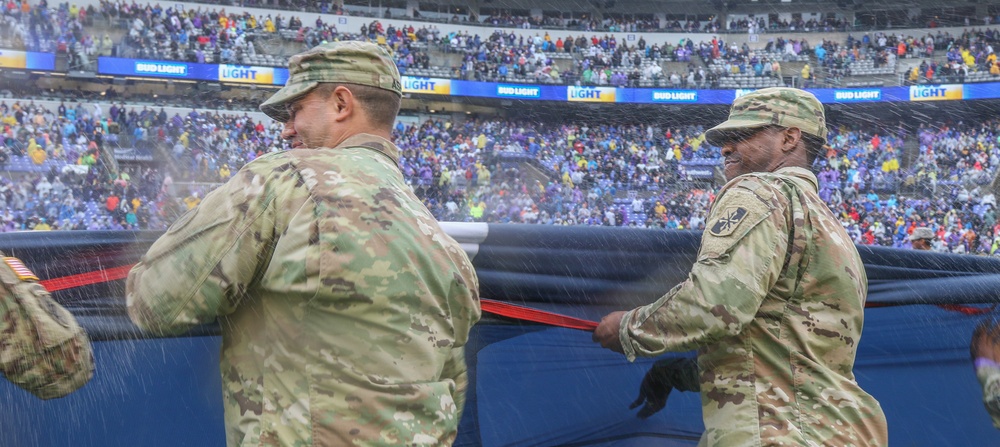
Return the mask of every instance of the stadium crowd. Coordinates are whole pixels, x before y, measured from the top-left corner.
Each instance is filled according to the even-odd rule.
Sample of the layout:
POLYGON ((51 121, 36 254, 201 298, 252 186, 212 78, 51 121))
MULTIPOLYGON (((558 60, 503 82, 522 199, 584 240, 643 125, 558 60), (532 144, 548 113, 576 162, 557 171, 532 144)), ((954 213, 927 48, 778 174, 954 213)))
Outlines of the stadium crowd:
MULTIPOLYGON (((857 60, 889 65, 896 58, 925 58, 940 49, 948 61, 944 69, 934 61, 914 67, 919 77, 932 79, 965 71, 1000 70, 993 49, 1000 37, 996 28, 970 29, 955 37, 943 31, 918 37, 882 31, 839 42, 824 40, 814 47, 804 40, 771 37, 762 51, 734 45, 717 36, 706 42, 681 41, 676 45, 649 45, 642 39, 630 44, 612 34, 555 38, 544 32, 494 32, 486 38, 469 32, 443 34, 432 25, 392 27, 373 19, 356 32, 342 32, 321 18, 305 23, 297 16, 236 14, 210 8, 191 10, 108 0, 98 9, 41 1, 0 2, 3 21, 0 37, 37 51, 66 51, 85 64, 89 57, 110 54, 114 46, 126 55, 198 61, 240 62, 257 54, 254 42, 270 33, 310 46, 330 39, 367 39, 391 47, 401 70, 428 68, 431 48, 462 53, 465 61, 455 75, 500 81, 517 74, 538 81, 633 86, 637 78, 661 80, 674 87, 716 87, 719 78, 734 73, 780 78, 781 63, 813 52, 825 69, 846 70, 857 60), (691 62, 694 55, 709 63, 708 70, 692 62, 685 73, 664 74, 656 70, 659 61, 691 62), (92 26, 97 15, 125 29, 121 42, 112 42, 106 31, 92 26), (574 54, 573 67, 561 74, 553 58, 560 54, 574 54)), ((459 123, 433 118, 400 120, 393 135, 401 150, 401 169, 416 191, 440 220, 703 229, 714 194, 712 183, 691 178, 686 172, 692 167, 719 165, 720 150, 704 143, 700 126, 664 127, 573 122, 546 123, 472 119, 459 123), (542 177, 527 175, 518 163, 536 165, 542 177)), ((1 230, 165 228, 179 213, 196 205, 203 194, 262 153, 286 149, 277 124, 253 119, 250 114, 200 110, 169 114, 157 107, 71 101, 51 110, 28 100, 5 100, 0 105, 3 140, 0 158, 8 175, 0 176, 0 220, 1 230), (118 170, 114 158, 114 148, 132 148, 145 159, 118 170)), ((822 195, 858 243, 908 247, 907 235, 920 225, 934 229, 938 251, 993 253, 997 248, 996 198, 985 187, 999 163, 1000 123, 987 120, 973 123, 923 124, 916 130, 837 127, 830 134, 828 151, 816 164, 822 195), (916 155, 904 170, 900 165, 908 141, 916 155)), ((484 19, 503 26, 521 20, 509 15, 484 19)), ((775 26, 761 21, 731 22, 730 27, 775 26)), ((792 23, 796 27, 840 27, 840 23, 792 23)), ((647 24, 613 23, 611 29, 640 29, 647 24)), ((676 25, 697 30, 702 24, 676 25)))
MULTIPOLYGON (((401 167, 410 184, 440 220, 575 225, 603 225, 702 230, 714 193, 713 184, 686 176, 689 167, 719 165, 720 149, 704 143, 701 126, 662 128, 653 126, 570 123, 509 122, 497 119, 470 119, 460 123, 433 118, 399 120, 392 136, 401 150, 401 167), (517 162, 530 162, 543 177, 527 175, 517 162)), ((286 149, 277 124, 256 121, 247 113, 191 110, 188 114, 172 114, 146 106, 71 102, 52 110, 30 101, 0 101, 3 144, 0 154, 7 175, 0 177, 0 229, 13 230, 163 228, 179 213, 196 205, 203 194, 262 153, 286 149), (130 163, 116 175, 108 160, 116 147, 128 147, 149 155, 145 162, 130 163)), ((858 243, 903 247, 915 227, 928 226, 936 232, 939 251, 993 253, 998 242, 996 199, 986 187, 1000 160, 1000 121, 990 121, 920 126, 916 131, 833 127, 826 152, 816 165, 822 195, 858 243), (918 148, 910 167, 904 170, 900 167, 907 139, 918 148)))
MULTIPOLYGON (((92 69, 96 56, 117 56, 198 62, 285 66, 287 59, 261 48, 261 41, 274 37, 301 42, 304 49, 329 40, 372 40, 390 47, 404 75, 409 68, 436 69, 435 75, 474 80, 503 82, 513 79, 527 82, 618 86, 659 86, 679 88, 729 88, 719 79, 744 75, 772 79, 765 85, 782 84, 780 64, 787 61, 808 62, 812 56, 823 70, 824 81, 835 82, 853 74, 892 74, 897 58, 923 58, 903 75, 906 83, 965 82, 969 73, 1000 74, 993 48, 1000 35, 1000 30, 989 27, 967 29, 958 36, 939 30, 919 37, 891 31, 864 32, 860 39, 849 33, 843 43, 824 39, 813 47, 805 40, 769 36, 765 48, 752 50, 746 45, 726 44, 724 35, 698 42, 684 38, 675 43, 626 42, 612 33, 637 31, 646 20, 618 23, 611 18, 604 35, 596 27, 582 27, 578 36, 551 38, 547 32, 512 30, 480 35, 475 27, 460 33, 442 33, 432 24, 414 17, 416 25, 384 26, 377 18, 355 30, 341 30, 318 15, 315 20, 305 20, 293 11, 283 16, 279 4, 272 14, 227 13, 224 8, 192 8, 109 0, 84 8, 65 2, 51 7, 47 0, 0 3, 0 38, 14 47, 69 54, 71 67, 92 69), (436 51, 465 53, 462 62, 452 66, 434 66, 431 62, 436 51), (688 62, 688 68, 664 73, 661 61, 688 62), (572 61, 560 64, 561 54, 572 61), (872 73, 856 67, 877 69, 872 73), (876 70, 888 66, 887 73, 876 70)), ((761 18, 732 20, 728 28, 759 27, 770 31, 838 28, 843 24, 835 20, 786 23, 761 18)), ((689 22, 679 28, 690 31, 717 32, 720 28, 717 18, 703 23, 689 22)), ((483 19, 502 27, 521 22, 503 14, 483 19)), ((798 73, 806 85, 812 85, 817 71, 808 66, 798 73)), ((325 2, 318 2, 317 12, 346 13, 325 2)))

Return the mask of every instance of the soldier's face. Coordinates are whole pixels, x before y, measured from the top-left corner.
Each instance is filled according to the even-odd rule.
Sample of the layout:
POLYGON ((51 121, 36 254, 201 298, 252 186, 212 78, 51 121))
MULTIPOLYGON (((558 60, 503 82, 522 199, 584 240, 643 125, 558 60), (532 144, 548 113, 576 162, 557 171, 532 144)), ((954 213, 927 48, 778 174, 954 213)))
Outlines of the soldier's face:
POLYGON ((722 146, 722 154, 724 158, 724 172, 727 180, 731 180, 741 175, 756 172, 770 172, 775 164, 777 157, 781 152, 781 128, 772 126, 736 130, 727 133, 726 141, 722 146))
POLYGON ((926 239, 917 239, 912 241, 912 245, 913 249, 920 250, 930 250, 931 248, 930 240, 926 239))
POLYGON ((290 117, 285 123, 281 133, 282 138, 289 141, 290 146, 294 149, 305 148, 331 147, 329 142, 332 131, 328 115, 329 111, 326 98, 314 91, 288 105, 287 110, 290 117))

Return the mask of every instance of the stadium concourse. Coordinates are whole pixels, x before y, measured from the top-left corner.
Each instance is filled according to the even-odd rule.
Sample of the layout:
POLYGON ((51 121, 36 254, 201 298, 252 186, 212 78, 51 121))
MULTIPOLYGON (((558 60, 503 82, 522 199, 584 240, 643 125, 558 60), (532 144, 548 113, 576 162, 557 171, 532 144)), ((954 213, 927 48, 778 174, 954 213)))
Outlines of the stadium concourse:
MULTIPOLYGON (((734 5, 723 15, 617 11, 628 1, 605 2, 601 19, 584 2, 539 2, 547 6, 473 11, 463 3, 459 18, 447 3, 386 2, 386 8, 296 0, 243 0, 237 4, 84 0, 72 2, 0 1, 0 49, 53 55, 53 68, 34 71, 3 66, 0 83, 0 233, 0 248, 11 249, 50 279, 135 263, 154 236, 255 157, 289 148, 280 138, 281 127, 255 109, 276 85, 117 74, 100 71, 98 59, 148 63, 215 64, 279 69, 291 55, 326 40, 370 40, 387 46, 405 76, 532 88, 537 86, 698 89, 721 92, 775 85, 875 88, 997 81, 1000 71, 993 49, 1000 41, 996 8, 976 5, 942 14, 930 1, 887 1, 879 5, 913 11, 885 24, 886 15, 863 24, 871 5, 841 7, 809 2, 815 12, 734 5), (570 6, 560 18, 548 13, 551 3, 570 6)), ((592 319, 625 306, 649 302, 684 277, 719 186, 720 149, 705 142, 703 132, 727 111, 725 105, 675 104, 644 107, 447 96, 407 92, 393 134, 406 182, 471 254, 486 296, 592 319)), ((869 309, 857 368, 859 380, 876 388, 888 411, 893 440, 908 445, 988 445, 998 440, 984 412, 968 358, 968 336, 979 317, 923 303, 975 306, 996 301, 1000 227, 990 180, 1000 166, 1000 99, 928 103, 831 104, 828 145, 815 166, 821 195, 862 250, 870 283, 870 301, 885 308, 869 309), (933 230, 933 254, 912 252, 908 238, 920 226, 933 230)), ((469 354, 473 384, 459 445, 693 445, 702 429, 697 395, 675 393, 668 411, 645 423, 624 410, 649 363, 631 364, 596 353, 587 335, 493 319, 478 326, 469 354)), ((151 339, 138 333, 124 315, 121 281, 61 290, 55 297, 77 314, 98 345, 98 380, 79 395, 47 405, 11 398, 11 411, 0 418, 2 445, 200 445, 220 439, 217 396, 218 327, 206 327, 185 338, 151 339), (79 416, 44 433, 30 427, 49 424, 67 413, 79 416), (168 413, 178 417, 154 426, 147 420, 168 413)), ((676 1, 696 9, 716 3, 676 1)), ((0 384, 0 396, 15 396, 0 384)))

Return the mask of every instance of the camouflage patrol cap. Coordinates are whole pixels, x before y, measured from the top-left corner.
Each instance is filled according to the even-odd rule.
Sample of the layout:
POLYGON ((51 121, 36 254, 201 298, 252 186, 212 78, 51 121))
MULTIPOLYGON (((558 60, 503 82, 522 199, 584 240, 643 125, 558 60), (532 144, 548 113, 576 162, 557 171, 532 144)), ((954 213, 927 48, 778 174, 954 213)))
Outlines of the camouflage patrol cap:
POLYGON ((935 235, 933 231, 929 228, 925 227, 919 227, 914 229, 913 233, 909 236, 909 240, 912 241, 920 239, 935 239, 935 235))
POLYGON ((738 98, 733 102, 728 120, 706 131, 705 136, 707 141, 714 146, 720 146, 726 142, 731 131, 774 125, 799 128, 803 132, 821 138, 825 143, 827 135, 824 107, 813 94, 800 89, 781 87, 773 87, 754 91, 738 98))
POLYGON ((394 62, 385 48, 369 42, 346 41, 322 44, 304 52, 291 57, 289 61, 289 77, 284 87, 259 106, 260 110, 277 121, 286 122, 289 118, 286 107, 291 102, 305 95, 321 83, 344 83, 364 85, 385 89, 402 96, 400 74, 394 62))

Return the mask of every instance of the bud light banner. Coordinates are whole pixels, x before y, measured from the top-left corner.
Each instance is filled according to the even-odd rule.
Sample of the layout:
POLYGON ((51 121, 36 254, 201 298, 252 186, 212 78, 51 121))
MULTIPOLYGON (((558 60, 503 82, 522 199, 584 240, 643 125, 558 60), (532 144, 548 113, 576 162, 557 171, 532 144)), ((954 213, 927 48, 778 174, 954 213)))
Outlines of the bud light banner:
POLYGON ((587 87, 569 86, 567 89, 567 100, 573 102, 588 102, 611 103, 616 102, 616 88, 612 87, 587 87))
POLYGON ((429 78, 402 76, 402 91, 405 93, 420 93, 425 94, 448 95, 452 94, 451 83, 451 79, 437 78, 429 78))
MULTIPOLYGON (((401 76, 402 90, 406 94, 494 98, 506 100, 537 100, 566 102, 663 104, 667 105, 708 104, 730 105, 734 99, 756 90, 751 88, 731 89, 717 89, 619 88, 608 86, 573 86, 542 84, 525 84, 478 82, 444 78, 401 76)), ((282 86, 287 82, 289 74, 287 68, 225 64, 202 64, 189 62, 100 57, 98 61, 98 73, 104 75, 221 82, 225 83, 282 86)), ((837 88, 806 89, 824 104, 845 103, 987 99, 1000 98, 1000 83, 994 82, 968 84, 920 85, 905 87, 837 88)), ((55 63, 53 54, 4 50, 0 49, 0 68, 22 68, 38 70, 55 70, 55 63)))
POLYGON ((0 49, 0 68, 8 68, 51 71, 55 69, 55 55, 51 53, 30 52, 2 49, 0 49))
POLYGON ((218 78, 220 82, 228 82, 243 83, 263 85, 283 85, 284 81, 278 84, 275 79, 275 67, 264 67, 222 64, 218 66, 218 78))
POLYGON ((234 83, 264 85, 284 85, 288 78, 288 72, 287 68, 222 64, 207 64, 173 61, 132 59, 105 57, 99 57, 98 62, 98 73, 105 75, 144 77, 234 83))
POLYGON ((959 84, 951 84, 947 85, 918 85, 910 87, 910 101, 927 101, 950 100, 960 100, 964 98, 963 85, 959 84))

